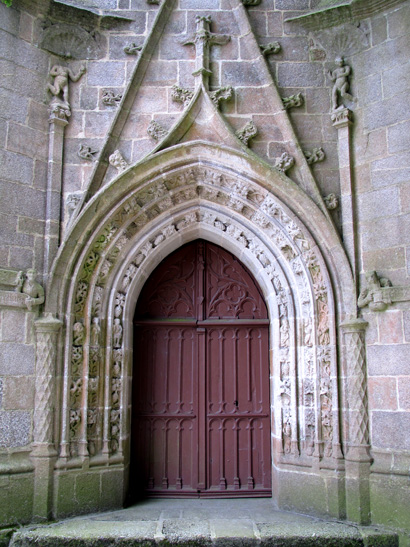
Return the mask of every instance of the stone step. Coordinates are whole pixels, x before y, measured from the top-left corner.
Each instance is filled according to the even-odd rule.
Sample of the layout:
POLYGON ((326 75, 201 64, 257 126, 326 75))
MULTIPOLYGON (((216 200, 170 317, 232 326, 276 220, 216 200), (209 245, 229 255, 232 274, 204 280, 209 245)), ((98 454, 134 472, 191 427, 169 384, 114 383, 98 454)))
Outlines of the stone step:
POLYGON ((399 543, 397 535, 374 527, 366 527, 340 522, 327 521, 303 515, 274 510, 271 500, 150 500, 126 509, 78 517, 50 524, 26 527, 15 532, 9 545, 15 547, 53 547, 57 546, 72 547, 82 547, 171 546, 176 545, 229 547, 272 546, 330 546, 397 547, 399 543))

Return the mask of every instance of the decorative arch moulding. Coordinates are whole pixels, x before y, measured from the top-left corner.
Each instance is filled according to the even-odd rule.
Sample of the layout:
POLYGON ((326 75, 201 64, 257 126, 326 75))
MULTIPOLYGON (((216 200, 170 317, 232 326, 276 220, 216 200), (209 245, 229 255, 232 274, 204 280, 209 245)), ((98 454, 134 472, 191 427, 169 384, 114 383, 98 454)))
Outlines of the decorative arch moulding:
MULTIPOLYGON (((197 143, 186 150, 176 147, 146 161, 142 168, 126 170, 96 195, 75 220, 55 264, 46 307, 65 321, 63 389, 64 406, 59 426, 59 467, 80 466, 85 457, 97 466, 102 461, 117 463, 124 460, 123 445, 129 434, 129 381, 131 370, 132 338, 131 326, 136 300, 145 280, 164 257, 184 243, 200 238, 222 245, 240 259, 259 281, 269 310, 271 329, 271 400, 275 409, 272 427, 276 461, 312 465, 317 458, 323 467, 338 468, 342 457, 342 434, 339 417, 338 371, 336 351, 336 314, 334 289, 348 273, 348 265, 324 215, 306 194, 282 174, 276 173, 264 178, 260 164, 252 165, 250 160, 239 153, 197 143), (328 241, 314 238, 323 223, 327 224, 328 241), (341 259, 343 265, 330 276, 327 264, 341 259), (299 214, 284 206, 277 194, 288 197, 287 201, 299 214)), ((339 316, 352 306, 348 299, 340 297, 339 316)))

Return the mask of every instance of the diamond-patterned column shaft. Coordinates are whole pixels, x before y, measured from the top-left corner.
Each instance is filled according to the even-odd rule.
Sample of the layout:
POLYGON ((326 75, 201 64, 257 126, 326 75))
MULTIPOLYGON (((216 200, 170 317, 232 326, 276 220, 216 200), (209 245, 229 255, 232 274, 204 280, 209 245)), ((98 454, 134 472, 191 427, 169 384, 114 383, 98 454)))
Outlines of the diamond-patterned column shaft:
POLYGON ((55 374, 57 350, 57 339, 58 333, 62 325, 61 321, 55 318, 47 316, 40 319, 35 322, 36 339, 36 367, 35 390, 34 425, 34 444, 53 444, 53 418, 55 402, 55 374))
POLYGON ((369 424, 367 388, 365 333, 368 323, 360 319, 357 319, 341 324, 344 338, 345 364, 345 407, 347 415, 347 439, 350 456, 359 457, 360 461, 364 457, 368 460, 369 434, 369 424))

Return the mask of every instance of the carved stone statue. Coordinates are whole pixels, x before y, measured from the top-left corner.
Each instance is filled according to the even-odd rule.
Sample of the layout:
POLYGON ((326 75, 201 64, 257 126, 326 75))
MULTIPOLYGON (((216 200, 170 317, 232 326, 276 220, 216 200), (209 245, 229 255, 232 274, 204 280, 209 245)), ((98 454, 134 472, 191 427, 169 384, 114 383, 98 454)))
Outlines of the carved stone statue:
POLYGON ((345 64, 342 56, 335 59, 337 67, 331 71, 327 72, 329 77, 334 83, 332 91, 332 107, 333 111, 340 109, 346 108, 346 106, 343 102, 343 100, 354 101, 353 96, 348 92, 349 88, 349 81, 348 79, 351 73, 351 69, 350 66, 345 64))
POLYGON ((121 347, 122 333, 123 331, 119 317, 114 319, 113 331, 113 335, 114 347, 117 348, 121 347))
POLYGON ((73 345, 76 346, 80 346, 83 344, 85 331, 84 326, 81 322, 75 322, 73 326, 73 345))
POLYGON ((18 276, 17 291, 27 295, 26 300, 26 304, 27 308, 31 311, 33 307, 43 304, 45 300, 44 291, 43 287, 36 281, 37 270, 33 269, 29 269, 24 276, 24 272, 19 272, 18 276))
POLYGON ((99 340, 101 329, 99 323, 99 318, 95 316, 92 320, 90 337, 91 345, 95 347, 99 346, 99 340))
POLYGON ((383 277, 379 277, 375 271, 371 271, 366 274, 367 287, 361 290, 357 303, 359 308, 363 308, 367 306, 367 304, 372 311, 384 311, 387 307, 387 303, 383 300, 382 288, 387 287, 391 287, 393 283, 388 279, 383 277))
POLYGON ((84 65, 81 67, 78 73, 74 73, 70 68, 59 65, 55 65, 50 69, 49 75, 54 78, 53 84, 48 83, 46 87, 47 90, 58 99, 61 99, 62 94, 62 101, 65 106, 69 109, 69 99, 68 95, 69 89, 68 84, 70 79, 74 82, 78 81, 81 77, 86 71, 86 69, 84 65))

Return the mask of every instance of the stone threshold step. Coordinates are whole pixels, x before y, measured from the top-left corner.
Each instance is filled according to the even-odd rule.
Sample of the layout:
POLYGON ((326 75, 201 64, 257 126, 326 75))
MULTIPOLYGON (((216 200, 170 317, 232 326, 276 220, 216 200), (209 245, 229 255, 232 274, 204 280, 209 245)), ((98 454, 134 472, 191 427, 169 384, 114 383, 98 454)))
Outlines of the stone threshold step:
POLYGON ((309 546, 332 547, 398 547, 399 543, 397 535, 370 527, 362 527, 336 523, 315 521, 310 523, 252 523, 243 519, 235 520, 222 519, 202 520, 169 519, 162 521, 120 521, 74 520, 33 528, 20 529, 12 537, 9 547, 126 547, 130 546, 157 547, 185 546, 212 547, 290 546, 295 547, 309 546))

